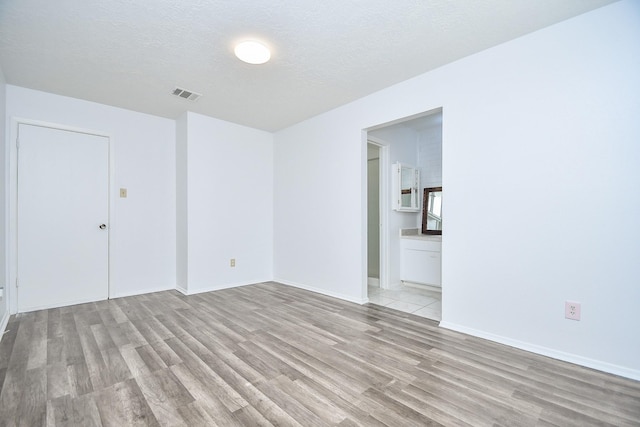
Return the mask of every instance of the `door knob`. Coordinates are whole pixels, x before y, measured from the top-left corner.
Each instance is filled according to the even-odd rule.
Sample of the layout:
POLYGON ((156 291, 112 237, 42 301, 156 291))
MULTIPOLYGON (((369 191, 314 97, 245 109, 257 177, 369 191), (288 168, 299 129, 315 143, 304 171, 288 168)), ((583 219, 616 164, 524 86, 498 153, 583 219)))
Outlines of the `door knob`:
POLYGON ((102 229, 106 229, 106 224, 103 224, 99 225, 99 228, 102 229))

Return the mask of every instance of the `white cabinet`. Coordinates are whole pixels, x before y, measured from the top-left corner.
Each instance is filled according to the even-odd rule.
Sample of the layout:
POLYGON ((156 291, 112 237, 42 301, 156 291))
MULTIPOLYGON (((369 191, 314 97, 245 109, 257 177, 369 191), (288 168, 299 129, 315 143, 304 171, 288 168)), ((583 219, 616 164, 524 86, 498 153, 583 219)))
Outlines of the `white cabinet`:
POLYGON ((441 241, 433 240, 426 238, 401 238, 401 280, 416 283, 441 287, 441 241))
POLYGON ((420 193, 419 195, 420 179, 419 171, 414 167, 399 163, 393 165, 392 175, 393 197, 392 204, 392 208, 397 211, 404 212, 419 212, 421 208, 420 205, 420 193))

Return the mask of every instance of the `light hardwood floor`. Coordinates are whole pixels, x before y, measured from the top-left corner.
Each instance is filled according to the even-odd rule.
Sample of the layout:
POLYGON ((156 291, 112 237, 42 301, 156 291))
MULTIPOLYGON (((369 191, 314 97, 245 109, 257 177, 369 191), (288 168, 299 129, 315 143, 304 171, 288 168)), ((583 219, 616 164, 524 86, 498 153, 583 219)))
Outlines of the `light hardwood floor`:
POLYGON ((0 425, 46 426, 213 425, 391 426, 460 425, 542 426, 640 425, 640 383, 558 361, 439 328, 435 321, 371 304, 361 306, 272 282, 191 296, 169 291, 12 316, 0 346, 0 425))

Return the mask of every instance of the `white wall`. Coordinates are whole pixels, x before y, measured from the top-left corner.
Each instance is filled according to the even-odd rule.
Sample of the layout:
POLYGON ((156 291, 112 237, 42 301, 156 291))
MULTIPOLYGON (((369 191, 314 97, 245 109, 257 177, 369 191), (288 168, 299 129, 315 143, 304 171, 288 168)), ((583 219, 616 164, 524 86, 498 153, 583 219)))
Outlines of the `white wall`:
POLYGON ((8 312, 8 296, 9 290, 7 285, 6 268, 6 174, 7 170, 6 165, 6 121, 4 120, 6 111, 6 81, 2 70, 0 67, 0 199, 2 202, 0 209, 0 288, 3 288, 3 296, 0 302, 0 335, 4 330, 4 321, 9 319, 4 317, 8 312))
MULTIPOLYGON (((175 138, 175 121, 57 95, 7 85, 7 119, 9 124, 13 118, 41 121, 107 133, 111 136, 114 160, 113 216, 110 220, 111 245, 110 249, 111 259, 110 294, 114 297, 174 288, 176 283, 176 260, 175 138), (116 197, 119 187, 128 188, 128 199, 116 197)), ((15 138, 15 129, 11 129, 11 136, 15 138)))
POLYGON ((442 187, 442 125, 436 125, 423 130, 418 133, 417 152, 418 150, 418 165, 420 172, 422 188, 437 187, 442 187))
POLYGON ((188 220, 188 113, 185 113, 176 120, 176 288, 184 293, 188 293, 188 230, 189 232, 188 220))
MULTIPOLYGON (((273 280, 273 134, 193 113, 188 113, 179 122, 186 119, 187 139, 178 141, 179 151, 186 145, 186 166, 181 173, 188 171, 186 191, 187 195, 179 195, 180 200, 187 200, 187 235, 188 257, 183 257, 188 264, 187 285, 182 290, 189 294, 228 287, 273 280), (236 259, 236 267, 230 267, 230 258, 236 259)), ((179 188, 185 190, 182 183, 179 188)), ((184 160, 184 153, 179 156, 184 160)))
POLYGON ((443 106, 443 185, 447 194, 442 258, 443 298, 443 325, 567 360, 640 379, 640 340, 635 339, 640 323, 640 264, 637 260, 640 253, 640 192, 636 191, 640 176, 640 43, 640 2, 621 1, 461 60, 278 132, 275 139, 275 276, 278 280, 354 300, 363 300, 366 281, 366 198, 365 189, 366 141, 361 130, 443 106), (578 322, 563 319, 564 300, 582 302, 582 320, 578 322), (483 212, 493 211, 495 227, 486 227, 483 212))
POLYGON ((364 211, 361 202, 366 208, 366 193, 363 199, 363 187, 366 175, 361 173, 366 167, 366 139, 359 128, 348 121, 341 124, 336 114, 325 114, 279 132, 275 135, 274 162, 274 280, 350 300, 360 302, 366 299, 366 244, 366 221, 361 215, 364 211))

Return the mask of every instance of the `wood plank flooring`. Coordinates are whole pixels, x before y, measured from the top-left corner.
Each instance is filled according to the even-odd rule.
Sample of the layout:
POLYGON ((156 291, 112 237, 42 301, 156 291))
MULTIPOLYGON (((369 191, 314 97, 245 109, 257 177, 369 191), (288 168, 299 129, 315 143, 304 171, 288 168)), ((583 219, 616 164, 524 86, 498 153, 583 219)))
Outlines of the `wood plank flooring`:
POLYGON ((434 425, 457 426, 640 426, 640 383, 438 328, 434 321, 374 305, 358 305, 271 282, 191 296, 169 291, 12 316, 0 345, 0 426, 269 426, 429 426, 434 425))

